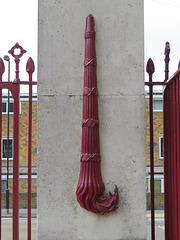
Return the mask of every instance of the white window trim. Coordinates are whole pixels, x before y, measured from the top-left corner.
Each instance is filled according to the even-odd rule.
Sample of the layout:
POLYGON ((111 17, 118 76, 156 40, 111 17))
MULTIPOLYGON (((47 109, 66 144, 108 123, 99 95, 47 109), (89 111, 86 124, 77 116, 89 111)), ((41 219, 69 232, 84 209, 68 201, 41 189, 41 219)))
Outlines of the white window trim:
POLYGON ((165 178, 161 179, 161 193, 164 193, 164 179, 165 178))
MULTIPOLYGON (((7 158, 3 158, 2 155, 3 157, 3 141, 4 139, 7 140, 7 137, 2 137, 1 146, 1 158, 4 162, 5 159, 7 162, 7 158)), ((13 143, 13 137, 9 137, 9 140, 12 140, 12 158, 9 158, 9 160, 13 160, 13 145, 14 141, 13 143)))
MULTIPOLYGON (((28 179, 28 175, 19 175, 19 179, 28 179)), ((7 176, 6 175, 2 175, 1 178, 2 180, 6 180, 7 178, 7 176)), ((31 179, 37 179, 37 174, 35 175, 31 175, 31 179)), ((13 179, 13 175, 10 174, 9 177, 9 179, 13 179)))
MULTIPOLYGON (((8 106, 7 108, 8 101, 7 100, 3 100, 2 103, 6 103, 6 112, 2 112, 2 114, 7 115, 8 111, 7 110, 8 106)), ((19 114, 21 114, 21 100, 19 103, 19 114)), ((15 103, 14 102, 11 98, 9 102, 11 103, 15 103)), ((9 112, 10 115, 11 113, 11 115, 15 113, 13 112, 9 112)))
MULTIPOLYGON (((7 114, 8 112, 8 102, 6 101, 2 101, 2 105, 4 102, 6 105, 6 112, 2 112, 2 114, 7 114)), ((11 101, 10 99, 9 103, 13 103, 12 99, 11 101)), ((9 112, 9 114, 14 114, 14 112, 9 112)))
MULTIPOLYGON (((154 175, 154 180, 161 180, 161 193, 164 193, 164 175, 154 175)), ((150 179, 151 181, 150 176, 147 176, 148 182, 148 187, 147 192, 150 193, 150 187, 151 189, 150 183, 150 179)))
POLYGON ((162 157, 161 152, 161 138, 163 138, 163 135, 159 135, 159 159, 164 159, 164 157, 162 157))

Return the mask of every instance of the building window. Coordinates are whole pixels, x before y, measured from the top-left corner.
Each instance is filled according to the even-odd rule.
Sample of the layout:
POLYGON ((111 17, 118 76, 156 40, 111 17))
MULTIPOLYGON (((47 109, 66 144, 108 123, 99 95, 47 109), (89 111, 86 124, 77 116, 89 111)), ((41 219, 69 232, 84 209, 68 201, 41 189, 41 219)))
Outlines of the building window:
MULTIPOLYGON (((2 112, 3 114, 7 114, 8 112, 8 102, 2 102, 2 112)), ((14 103, 13 102, 9 102, 9 113, 12 114, 14 113, 14 103)))
MULTIPOLYGON (((2 141, 2 160, 7 160, 8 155, 7 154, 7 138, 3 138, 2 141)), ((13 140, 11 137, 9 140, 9 160, 12 160, 13 158, 13 140)))
POLYGON ((159 159, 163 159, 164 157, 164 141, 163 136, 159 136, 159 159))
POLYGON ((161 180, 154 180, 154 192, 157 193, 161 193, 161 180))
POLYGON ((161 111, 159 112, 163 111, 163 101, 161 100, 153 100, 153 111, 158 111, 156 112, 161 111))
MULTIPOLYGON (((164 193, 164 176, 162 175, 154 175, 154 192, 157 193, 164 193)), ((146 179, 148 180, 147 191, 147 192, 151 192, 151 188, 150 184, 151 184, 150 176, 146 179)))
POLYGON ((4 193, 6 192, 7 184, 7 180, 1 180, 1 192, 4 193))

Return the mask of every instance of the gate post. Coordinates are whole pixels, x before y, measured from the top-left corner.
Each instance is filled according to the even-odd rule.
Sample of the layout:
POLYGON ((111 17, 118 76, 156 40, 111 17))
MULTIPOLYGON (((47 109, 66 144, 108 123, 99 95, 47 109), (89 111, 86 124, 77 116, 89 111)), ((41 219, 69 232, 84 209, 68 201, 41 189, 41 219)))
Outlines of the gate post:
POLYGON ((143 1, 98 0, 93 9, 90 1, 69 1, 63 0, 55 4, 50 0, 46 0, 47 4, 39 4, 39 11, 40 15, 39 22, 39 55, 41 59, 39 63, 38 79, 39 83, 38 90, 38 124, 39 128, 38 139, 38 216, 38 238, 44 240, 64 238, 65 239, 106 239, 110 240, 121 239, 146 239, 146 202, 145 181, 146 177, 145 164, 145 137, 144 70, 143 40, 143 1), (93 13, 95 19, 97 36, 96 41, 98 90, 100 133, 101 171, 106 190, 105 197, 109 195, 113 185, 117 184, 120 196, 119 209, 109 214, 94 214, 80 207, 76 199, 75 191, 80 171, 79 157, 81 150, 81 129, 83 98, 83 72, 82 67, 84 47, 84 21, 87 13, 93 13), (51 5, 55 7, 52 13, 48 10, 51 5), (104 6, 108 6, 108 11, 104 6))

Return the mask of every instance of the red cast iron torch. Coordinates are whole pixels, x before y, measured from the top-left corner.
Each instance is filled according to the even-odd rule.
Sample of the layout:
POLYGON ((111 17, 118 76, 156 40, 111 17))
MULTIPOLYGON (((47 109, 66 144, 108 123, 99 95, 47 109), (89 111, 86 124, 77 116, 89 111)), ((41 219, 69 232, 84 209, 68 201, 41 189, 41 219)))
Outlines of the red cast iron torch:
POLYGON ((77 200, 82 207, 89 211, 96 213, 108 213, 116 210, 119 198, 117 186, 115 186, 114 195, 110 191, 109 195, 103 195, 105 190, 105 186, 102 179, 101 172, 100 163, 101 159, 100 155, 99 132, 98 109, 98 101, 97 97, 98 93, 96 75, 96 63, 95 42, 94 19, 92 15, 88 15, 86 19, 85 46, 84 74, 83 104, 82 136, 81 156, 80 159, 81 163, 80 174, 76 192, 77 200))

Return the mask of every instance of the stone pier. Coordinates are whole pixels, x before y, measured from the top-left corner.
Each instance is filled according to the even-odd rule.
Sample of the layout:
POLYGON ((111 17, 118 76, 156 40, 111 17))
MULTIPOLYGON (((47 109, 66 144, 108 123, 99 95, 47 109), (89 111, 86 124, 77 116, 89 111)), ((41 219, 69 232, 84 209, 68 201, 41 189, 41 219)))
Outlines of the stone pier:
POLYGON ((145 170, 145 113, 144 80, 144 37, 143 0, 45 0, 39 2, 38 37, 38 173, 38 240, 146 240, 146 207, 145 170), (95 214, 82 209, 76 199, 76 188, 79 176, 80 167, 82 107, 83 99, 83 74, 85 21, 88 14, 93 14, 95 20, 96 42, 97 70, 99 117, 100 144, 102 177, 106 188, 106 192, 112 191, 117 183, 119 194, 119 208, 114 212, 107 214, 95 214))

